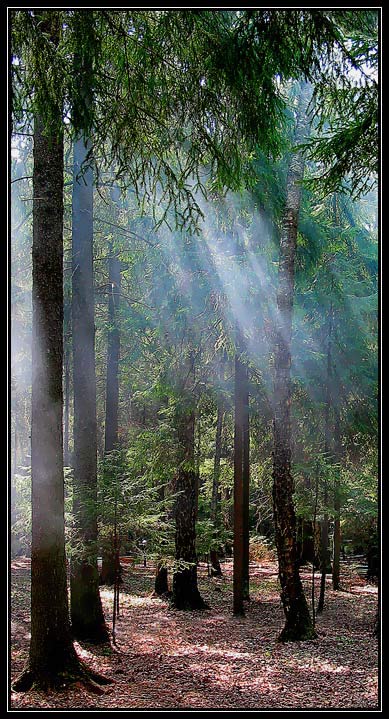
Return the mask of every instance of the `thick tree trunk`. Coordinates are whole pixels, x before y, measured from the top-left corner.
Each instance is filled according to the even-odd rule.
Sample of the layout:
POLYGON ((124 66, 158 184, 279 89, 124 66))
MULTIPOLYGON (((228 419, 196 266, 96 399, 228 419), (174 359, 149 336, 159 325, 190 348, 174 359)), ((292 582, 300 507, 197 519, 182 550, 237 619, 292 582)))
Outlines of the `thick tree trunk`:
POLYGON ((239 615, 244 613, 243 603, 244 595, 243 587, 244 577, 244 520, 243 516, 244 512, 243 473, 243 429, 244 399, 245 369, 240 357, 239 349, 237 348, 235 356, 235 391, 234 448, 234 541, 233 564, 233 613, 239 615))
MULTIPOLYGON (((296 541, 296 521, 293 500, 294 487, 291 472, 291 435, 290 420, 291 382, 290 378, 292 321, 294 286, 294 268, 296 248, 298 220, 304 164, 302 154, 298 151, 293 157, 290 163, 287 181, 287 196, 280 241, 279 278, 274 356, 274 410, 273 433, 274 440, 273 461, 273 496, 275 535, 279 565, 279 578, 281 586, 281 598, 287 623, 279 636, 280 641, 288 641, 309 639, 315 636, 314 630, 299 574, 296 541)), ((307 124, 306 110, 307 104, 307 91, 305 87, 301 96, 296 131, 295 144, 301 142, 306 132, 307 124)))
POLYGON ((73 248, 72 298, 74 421, 74 530, 77 553, 71 564, 71 616, 73 633, 77 638, 97 642, 108 641, 108 634, 104 619, 99 591, 99 578, 97 566, 97 452, 96 425, 96 390, 94 334, 93 235, 93 174, 90 166, 80 178, 80 169, 91 147, 91 142, 80 137, 74 144, 74 163, 72 235, 73 248))
POLYGON ((177 564, 186 563, 182 568, 176 568, 173 575, 172 598, 172 605, 178 609, 204 609, 206 605, 199 592, 197 584, 196 527, 196 479, 194 449, 195 435, 195 412, 191 392, 193 384, 193 356, 189 356, 188 367, 183 371, 183 376, 187 378, 186 385, 182 389, 183 396, 176 410, 176 420, 178 455, 178 466, 175 484, 175 491, 177 495, 175 510, 175 557, 177 564))
POLYGON ((33 205, 32 292, 33 313, 32 366, 32 417, 31 440, 32 505, 31 598, 31 635, 28 669, 14 685, 14 689, 23 691, 36 684, 44 687, 54 685, 78 668, 78 661, 72 642, 69 622, 65 554, 64 514, 63 441, 62 426, 63 292, 63 136, 49 138, 44 134, 41 122, 36 117, 34 133, 33 205))
MULTIPOLYGON (((119 368, 120 346, 120 332, 118 322, 118 313, 120 305, 121 271, 119 258, 111 255, 109 259, 109 289, 108 308, 109 324, 107 358, 106 400, 105 417, 105 456, 118 445, 118 419, 119 397, 119 368)), ((116 575, 115 546, 103 546, 102 560, 101 583, 107 585, 114 585, 116 575)))

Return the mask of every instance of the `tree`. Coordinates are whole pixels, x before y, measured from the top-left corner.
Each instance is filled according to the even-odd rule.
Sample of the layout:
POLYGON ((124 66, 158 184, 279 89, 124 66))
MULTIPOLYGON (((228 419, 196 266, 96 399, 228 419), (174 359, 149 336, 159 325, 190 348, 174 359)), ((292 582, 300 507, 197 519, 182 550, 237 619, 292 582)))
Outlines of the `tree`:
MULTIPOLYGON (((216 529, 219 523, 218 511, 219 499, 219 492, 220 464, 222 448, 222 439, 223 421, 225 410, 223 400, 218 394, 217 405, 217 412, 214 461, 211 504, 211 519, 216 529)), ((210 557, 212 568, 211 572, 213 576, 221 576, 222 574, 220 563, 218 557, 217 549, 211 548, 210 553, 210 557)))
POLYGON ((235 386, 234 397, 235 407, 234 430, 234 560, 233 583, 233 608, 234 614, 243 614, 243 609, 244 557, 244 506, 243 483, 243 424, 244 402, 244 367, 238 350, 235 356, 235 386))
MULTIPOLYGON (((290 349, 294 284, 294 268, 301 189, 300 184, 303 177, 304 165, 301 151, 296 151, 290 162, 287 180, 287 194, 280 240, 279 273, 279 282, 277 296, 277 317, 275 331, 274 364, 274 413, 273 428, 274 438, 273 461, 273 491, 275 534, 279 565, 279 576, 281 587, 281 595, 286 621, 280 636, 280 641, 292 641, 312 638, 315 634, 312 624, 298 569, 298 562, 296 542, 296 522, 293 501, 293 481, 291 472, 290 419, 290 400, 291 394, 290 371, 291 356, 290 349)), ((301 90, 296 127, 295 145, 299 145, 307 130, 307 106, 310 90, 307 83, 301 90)))

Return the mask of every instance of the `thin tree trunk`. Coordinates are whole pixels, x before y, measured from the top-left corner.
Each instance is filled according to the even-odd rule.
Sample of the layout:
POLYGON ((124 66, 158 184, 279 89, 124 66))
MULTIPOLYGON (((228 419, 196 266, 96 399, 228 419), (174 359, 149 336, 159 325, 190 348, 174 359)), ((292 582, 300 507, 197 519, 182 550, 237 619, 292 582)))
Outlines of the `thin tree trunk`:
POLYGON ((104 619, 99 591, 99 578, 97 566, 97 452, 96 421, 96 388, 94 334, 93 238, 93 173, 90 167, 79 177, 81 167, 91 147, 91 141, 78 137, 74 147, 73 216, 72 238, 73 244, 72 300, 73 365, 74 410, 74 507, 75 537, 78 554, 71 563, 71 616, 73 633, 77 638, 97 642, 108 641, 108 634, 104 619))
POLYGON ((250 443, 249 420, 249 396, 248 369, 246 365, 244 368, 244 381, 243 407, 242 430, 243 451, 242 464, 243 500, 243 599, 247 601, 250 599, 249 592, 249 505, 250 483, 250 443))
POLYGON ((184 563, 181 568, 176 567, 173 575, 172 592, 172 605, 178 609, 204 609, 206 605, 199 592, 197 582, 196 529, 196 478, 194 449, 195 443, 195 415, 194 400, 192 395, 194 371, 194 361, 192 353, 182 375, 187 378, 186 385, 182 389, 183 396, 177 408, 175 421, 177 434, 178 458, 178 467, 176 476, 175 489, 177 496, 175 510, 175 557, 177 564, 184 563))
POLYGON ((243 591, 244 571, 244 529, 243 508, 244 504, 243 487, 243 431, 244 397, 245 369, 240 357, 239 347, 237 347, 235 358, 235 389, 234 393, 235 399, 234 439, 234 541, 233 564, 233 613, 240 616, 244 613, 243 602, 244 595, 243 591))
POLYGON ((195 513, 195 520, 197 523, 198 517, 199 500, 200 486, 200 466, 201 456, 200 458, 201 450, 201 420, 200 411, 197 414, 197 423, 195 419, 195 430, 197 425, 196 441, 195 464, 195 472, 196 490, 195 513))
MULTIPOLYGON (((340 486, 338 478, 335 482, 334 491, 334 534, 333 557, 332 585, 334 590, 337 591, 340 589, 340 554, 341 542, 340 519, 340 486)), ((340 417, 339 408, 335 405, 334 410, 334 453, 336 461, 339 463, 341 458, 340 417)))
MULTIPOLYGON (((69 621, 65 555, 63 453, 62 415, 63 407, 62 382, 63 341, 63 136, 49 137, 45 134, 40 119, 36 117, 34 131, 33 203, 32 294, 33 315, 32 322, 32 410, 31 443, 32 505, 31 593, 31 634, 28 667, 14 685, 14 690, 25 691, 34 684, 44 687, 56 684, 69 674, 78 670, 78 660, 72 643, 69 621)), ((52 20, 46 19, 46 31, 52 32, 56 13, 52 20)))
MULTIPOLYGON (((274 440, 273 461, 273 498, 275 535, 279 565, 279 577, 281 588, 281 598, 286 619, 285 626, 279 638, 280 641, 293 641, 313 638, 315 634, 298 570, 298 560, 296 544, 296 521, 293 500, 294 483, 291 473, 291 434, 290 421, 291 381, 290 376, 292 319, 294 287, 294 270, 301 191, 301 182, 304 171, 304 163, 301 151, 297 151, 290 162, 287 181, 287 195, 280 240, 279 275, 279 283, 277 295, 277 311, 274 354, 274 410, 273 433, 274 440)), ((299 144, 303 139, 307 130, 307 87, 301 93, 295 140, 295 144, 299 144)))
MULTIPOLYGON (((219 397, 217 411, 217 419, 215 445, 215 451, 213 477, 211 505, 211 519, 217 533, 218 525, 219 487, 220 467, 222 444, 222 435, 224 412, 224 404, 221 398, 219 397)), ((211 576, 222 576, 222 572, 217 550, 216 548, 212 548, 210 552, 211 570, 211 576)))
MULTIPOLYGON (((120 262, 117 257, 111 255, 109 259, 109 299, 108 304, 109 324, 107 358, 106 402, 105 419, 105 455, 117 447, 118 439, 119 380, 120 334, 118 323, 118 313, 120 305, 121 271, 120 262)), ((101 584, 113 585, 116 578, 116 569, 115 550, 113 546, 104 546, 102 556, 101 584)))

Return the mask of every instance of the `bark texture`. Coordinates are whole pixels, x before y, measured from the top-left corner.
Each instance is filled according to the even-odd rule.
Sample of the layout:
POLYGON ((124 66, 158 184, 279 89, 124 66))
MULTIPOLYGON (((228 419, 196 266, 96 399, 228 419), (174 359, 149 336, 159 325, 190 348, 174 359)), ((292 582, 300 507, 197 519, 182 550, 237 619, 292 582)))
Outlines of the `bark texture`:
MULTIPOLYGON (((294 270, 301 191, 300 183, 303 177, 304 165, 302 154, 296 151, 290 163, 287 180, 287 195, 280 240, 279 275, 277 298, 277 316, 275 332, 274 364, 273 477, 273 498, 275 534, 279 566, 279 577, 281 588, 281 598, 286 619, 285 625, 279 637, 280 641, 289 641, 311 639, 315 634, 298 570, 298 558, 296 540, 296 520, 293 499, 294 486, 291 470, 291 435, 290 420, 291 386, 290 372, 291 358, 291 343, 294 285, 294 270)), ((309 91, 306 86, 301 92, 296 129, 295 145, 300 143, 306 134, 307 126, 306 111, 309 91)))
POLYGON ((91 166, 80 176, 81 168, 91 148, 91 142, 80 137, 76 140, 74 148, 74 166, 72 236, 73 250, 72 295, 73 371, 74 403, 74 534, 77 553, 71 564, 71 617, 73 634, 78 638, 95 642, 108 641, 108 634, 104 619, 99 591, 99 578, 97 566, 97 519, 96 515, 97 493, 96 383, 94 337, 95 333, 94 318, 93 251, 93 175, 91 166))

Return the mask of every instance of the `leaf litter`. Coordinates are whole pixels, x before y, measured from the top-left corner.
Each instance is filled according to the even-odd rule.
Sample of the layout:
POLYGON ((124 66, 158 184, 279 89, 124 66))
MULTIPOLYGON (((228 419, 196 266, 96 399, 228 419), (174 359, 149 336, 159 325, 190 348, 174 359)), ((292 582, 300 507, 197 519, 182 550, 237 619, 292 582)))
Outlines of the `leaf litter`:
MULTIPOLYGON (((316 624, 318 639, 282 644, 276 641, 285 621, 279 595, 276 563, 250 564, 250 597, 244 617, 233 617, 232 612, 232 562, 225 561, 221 578, 208 577, 206 564, 199 565, 199 585, 202 596, 211 607, 206 611, 181 612, 170 608, 167 600, 152 597, 155 567, 150 563, 124 569, 116 637, 117 646, 97 646, 75 643, 78 654, 92 669, 113 679, 113 684, 100 695, 91 694, 80 682, 61 691, 17 693, 11 691, 10 705, 12 709, 155 709, 263 710, 268 709, 377 709, 379 705, 378 679, 379 675, 378 642, 373 633, 379 589, 346 568, 342 568, 341 591, 333 592, 331 585, 331 577, 327 577, 325 607, 316 624)), ((13 680, 21 671, 28 656, 30 624, 29 608, 30 564, 29 559, 19 558, 11 566, 11 675, 13 680)), ((108 627, 112 626, 113 589, 102 586, 101 595, 108 627)), ((307 597, 311 598, 311 571, 302 567, 301 574, 307 597)), ((318 600, 319 582, 317 577, 316 588, 318 600)))

